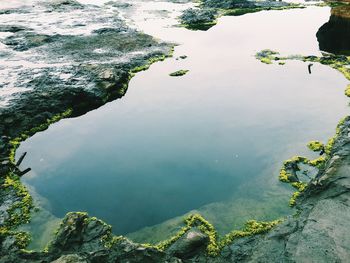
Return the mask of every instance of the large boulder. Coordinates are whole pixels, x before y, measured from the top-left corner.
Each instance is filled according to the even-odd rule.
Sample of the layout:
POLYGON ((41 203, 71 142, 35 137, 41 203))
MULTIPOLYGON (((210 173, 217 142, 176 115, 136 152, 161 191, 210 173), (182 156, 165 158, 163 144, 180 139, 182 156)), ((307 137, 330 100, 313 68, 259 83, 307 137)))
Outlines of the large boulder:
POLYGON ((200 252, 204 252, 209 241, 209 240, 208 236, 196 229, 192 229, 192 230, 188 232, 173 244, 167 249, 167 253, 173 256, 177 257, 181 259, 188 259, 200 253, 200 252))
POLYGON ((102 238, 109 236, 111 233, 111 226, 107 225, 103 221, 93 218, 88 217, 87 213, 68 213, 61 224, 54 239, 50 244, 49 249, 49 253, 55 254, 60 253, 91 252, 105 249, 102 238))

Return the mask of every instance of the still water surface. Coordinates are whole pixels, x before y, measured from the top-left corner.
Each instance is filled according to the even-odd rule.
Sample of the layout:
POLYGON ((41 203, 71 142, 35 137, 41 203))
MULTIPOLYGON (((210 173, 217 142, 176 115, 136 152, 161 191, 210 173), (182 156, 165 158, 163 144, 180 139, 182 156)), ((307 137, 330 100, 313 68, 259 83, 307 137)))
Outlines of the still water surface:
POLYGON ((172 230, 167 227, 178 224, 173 219, 196 209, 215 224, 221 234, 235 227, 240 227, 245 220, 253 218, 264 220, 274 219, 289 213, 288 202, 291 191, 288 187, 278 182, 278 170, 284 160, 296 154, 311 156, 305 146, 308 141, 315 139, 325 141, 333 135, 337 122, 349 113, 346 98, 343 91, 347 83, 341 74, 325 66, 315 64, 311 76, 307 70, 307 63, 289 61, 285 66, 262 64, 253 57, 257 51, 268 48, 287 54, 320 55, 315 34, 320 26, 329 19, 329 8, 313 7, 301 10, 263 12, 237 17, 225 17, 220 19, 218 25, 206 32, 202 32, 164 26, 167 20, 154 18, 146 19, 130 11, 131 22, 140 29, 161 39, 179 42, 174 57, 153 65, 148 71, 139 73, 131 80, 127 94, 121 99, 108 104, 81 117, 63 120, 22 143, 16 154, 28 152, 24 165, 33 168, 32 172, 24 177, 23 181, 31 190, 38 202, 55 217, 62 218, 68 211, 86 211, 112 225, 115 233, 128 234, 136 240, 155 241, 168 235, 172 230), (189 69, 189 74, 174 79, 167 74, 180 69, 189 69), (188 55, 186 60, 176 59, 179 55, 188 55))

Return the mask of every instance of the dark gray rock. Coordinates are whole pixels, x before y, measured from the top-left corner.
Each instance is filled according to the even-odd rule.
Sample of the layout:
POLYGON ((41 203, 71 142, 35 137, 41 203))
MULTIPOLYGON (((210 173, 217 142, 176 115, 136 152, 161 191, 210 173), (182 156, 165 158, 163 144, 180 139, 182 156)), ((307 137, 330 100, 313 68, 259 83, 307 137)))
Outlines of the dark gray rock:
POLYGON ((55 239, 50 243, 49 248, 49 253, 58 254, 62 251, 72 253, 79 253, 95 251, 105 249, 102 241, 103 236, 110 235, 111 231, 111 227, 99 220, 93 218, 89 218, 86 213, 68 213, 57 232, 55 239))
POLYGON ((196 255, 196 254, 203 253, 205 250, 209 240, 207 235, 204 234, 195 228, 187 233, 168 248, 166 252, 170 255, 177 257, 181 259, 188 259, 196 255))
POLYGON ((217 10, 215 9, 208 9, 210 8, 202 9, 195 9, 191 8, 184 11, 180 18, 183 24, 187 26, 188 27, 195 29, 195 28, 202 29, 209 28, 213 24, 216 19, 217 15, 217 10))

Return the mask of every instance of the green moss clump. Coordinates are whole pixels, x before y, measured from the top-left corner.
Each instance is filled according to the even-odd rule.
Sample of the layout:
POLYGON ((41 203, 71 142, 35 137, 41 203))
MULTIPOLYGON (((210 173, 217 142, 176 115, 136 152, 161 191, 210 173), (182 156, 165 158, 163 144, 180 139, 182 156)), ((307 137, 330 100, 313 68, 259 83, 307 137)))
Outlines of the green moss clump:
POLYGON ((287 172, 285 168, 283 168, 280 170, 279 179, 282 182, 288 183, 290 182, 289 178, 290 174, 288 173, 287 172))
POLYGON ((308 163, 308 159, 306 157, 300 156, 294 156, 290 159, 289 159, 284 162, 284 166, 291 165, 289 164, 296 163, 302 163, 306 164, 308 163))
POLYGON ((289 202, 289 206, 292 207, 294 207, 296 205, 296 201, 298 197, 299 197, 301 193, 300 191, 295 191, 297 192, 294 192, 289 202))
POLYGON ((316 167, 320 169, 322 169, 323 168, 325 164, 327 159, 325 158, 327 157, 322 156, 316 159, 312 160, 309 161, 309 165, 314 166, 312 167, 316 167))
POLYGON ((313 151, 318 152, 324 149, 324 147, 323 143, 322 143, 319 141, 310 141, 307 145, 308 148, 313 151))
POLYGON ((26 232, 18 232, 14 235, 16 240, 15 243, 18 248, 25 248, 29 245, 31 238, 30 234, 26 232))
POLYGON ((175 77, 182 76, 188 73, 190 71, 188 70, 180 70, 176 71, 172 73, 169 74, 169 76, 175 77))
POLYGON ((26 232, 20 231, 13 231, 6 227, 0 227, 0 240, 2 240, 6 238, 6 237, 10 237, 10 236, 15 238, 15 243, 14 243, 17 248, 22 249, 26 248, 29 245, 31 238, 30 234, 26 232))
POLYGON ((348 97, 350 97, 350 84, 349 84, 346 89, 345 91, 345 95, 348 97))
POLYGON ((294 182, 290 184, 292 185, 292 186, 297 189, 301 192, 305 190, 307 186, 307 183, 301 182, 294 182))

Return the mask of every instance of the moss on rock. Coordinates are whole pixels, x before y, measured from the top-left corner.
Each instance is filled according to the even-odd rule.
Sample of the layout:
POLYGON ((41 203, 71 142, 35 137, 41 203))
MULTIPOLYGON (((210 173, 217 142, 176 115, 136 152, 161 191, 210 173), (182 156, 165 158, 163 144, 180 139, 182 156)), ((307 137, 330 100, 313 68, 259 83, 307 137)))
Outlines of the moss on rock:
POLYGON ((182 76, 188 73, 190 71, 188 70, 179 70, 174 72, 169 74, 169 76, 176 77, 182 76))

